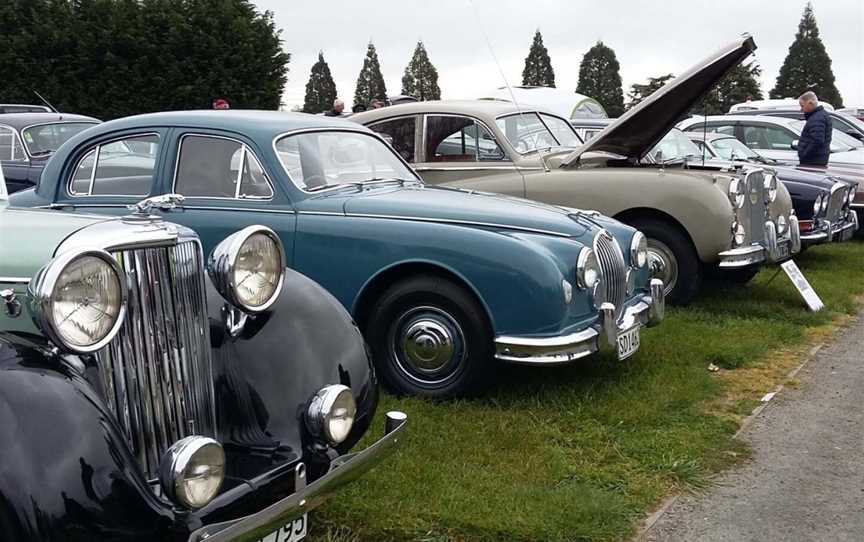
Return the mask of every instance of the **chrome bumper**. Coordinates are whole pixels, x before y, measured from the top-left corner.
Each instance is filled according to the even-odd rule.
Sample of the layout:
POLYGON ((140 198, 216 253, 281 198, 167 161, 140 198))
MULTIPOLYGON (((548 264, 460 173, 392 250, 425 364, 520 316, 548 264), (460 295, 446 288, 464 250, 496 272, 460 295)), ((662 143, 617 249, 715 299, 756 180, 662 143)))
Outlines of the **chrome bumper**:
POLYGON ((764 244, 754 244, 749 246, 732 249, 719 253, 719 267, 728 269, 745 267, 767 261, 776 262, 787 259, 801 250, 801 237, 797 218, 794 214, 789 216, 788 223, 788 237, 778 240, 776 225, 770 219, 764 223, 764 244))
POLYGON ((801 240, 808 245, 812 245, 837 241, 845 241, 851 239, 853 235, 859 228, 859 222, 857 214, 854 210, 850 210, 842 221, 838 221, 833 223, 826 221, 821 221, 819 229, 806 234, 801 234, 801 240))
POLYGON ((334 491, 343 485, 355 480, 393 452, 399 441, 399 436, 406 426, 407 417, 403 412, 387 412, 384 437, 362 451, 341 456, 333 461, 328 473, 308 485, 305 478, 305 465, 299 463, 295 468, 295 493, 254 514, 234 520, 204 526, 191 533, 187 542, 224 542, 240 539, 256 540, 276 530, 326 501, 334 491))
POLYGON ((597 323, 586 329, 567 335, 551 337, 498 336, 495 340, 496 359, 512 363, 538 365, 556 365, 566 363, 587 356, 607 347, 616 347, 618 332, 629 329, 636 325, 654 326, 660 323, 665 315, 665 297, 663 281, 651 278, 648 295, 644 295, 634 304, 626 308, 617 322, 615 318, 615 306, 610 303, 603 303, 599 310, 599 317, 597 323))

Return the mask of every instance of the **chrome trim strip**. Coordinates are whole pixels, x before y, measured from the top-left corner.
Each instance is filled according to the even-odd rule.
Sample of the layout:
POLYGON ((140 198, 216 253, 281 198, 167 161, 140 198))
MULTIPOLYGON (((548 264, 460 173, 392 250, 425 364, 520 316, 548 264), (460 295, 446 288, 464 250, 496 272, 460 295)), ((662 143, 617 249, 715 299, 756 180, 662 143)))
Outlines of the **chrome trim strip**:
POLYGON ((752 246, 741 247, 721 252, 718 254, 720 268, 735 268, 744 267, 763 262, 766 258, 766 250, 760 245, 750 245, 752 246))
POLYGON ((140 198, 151 193, 156 175, 156 166, 158 163, 158 157, 161 150, 161 135, 157 132, 141 132, 143 133, 127 134, 116 138, 103 141, 88 149, 75 164, 71 174, 66 183, 66 193, 71 198, 98 197, 130 197, 140 198), (143 194, 92 194, 96 173, 98 166, 98 161, 102 146, 119 141, 130 139, 139 139, 148 136, 156 136, 158 149, 152 174, 153 179, 147 193, 143 194), (96 153, 87 194, 76 193, 72 191, 72 184, 75 173, 80 165, 92 151, 96 153))
MULTIPOLYGON (((226 211, 249 212, 256 212, 276 214, 298 214, 298 212, 294 210, 288 210, 268 209, 253 207, 244 208, 236 207, 203 206, 193 205, 187 205, 183 204, 183 209, 188 210, 207 210, 226 211)), ((170 220, 170 216, 165 218, 170 220)))
POLYGON ((438 223, 498 228, 536 233, 545 234, 568 238, 573 236, 567 233, 511 225, 470 221, 453 219, 416 217, 399 215, 386 215, 355 213, 346 213, 345 217, 367 218, 401 220, 415 221, 431 223, 438 223))
POLYGON ((29 284, 32 278, 22 277, 8 277, 0 276, 0 283, 19 284, 29 284))
MULTIPOLYGON (((489 166, 431 166, 415 165, 414 169, 419 172, 426 171, 478 171, 489 170, 512 171, 516 171, 521 170, 514 165, 500 165, 494 164, 489 166)), ((539 170, 540 168, 531 168, 539 170)))

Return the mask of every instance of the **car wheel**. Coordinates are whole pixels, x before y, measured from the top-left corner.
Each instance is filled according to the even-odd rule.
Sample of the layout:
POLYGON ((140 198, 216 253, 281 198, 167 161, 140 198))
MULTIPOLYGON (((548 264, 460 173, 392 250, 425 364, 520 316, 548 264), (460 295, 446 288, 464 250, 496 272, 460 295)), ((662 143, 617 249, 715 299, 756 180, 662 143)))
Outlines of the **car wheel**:
POLYGON ((658 278, 664 281, 666 298, 669 303, 676 305, 685 305, 690 303, 700 288, 702 280, 702 268, 697 254, 691 242, 679 228, 660 220, 639 218, 628 221, 628 224, 642 231, 647 238, 649 262, 653 278, 658 278))
POLYGON ((490 367, 494 363, 492 333, 483 309, 470 293, 460 286, 445 278, 426 275, 410 278, 396 283, 381 296, 371 311, 366 328, 377 370, 388 387, 396 393, 441 398, 459 396, 477 392, 491 383, 495 373, 490 367))

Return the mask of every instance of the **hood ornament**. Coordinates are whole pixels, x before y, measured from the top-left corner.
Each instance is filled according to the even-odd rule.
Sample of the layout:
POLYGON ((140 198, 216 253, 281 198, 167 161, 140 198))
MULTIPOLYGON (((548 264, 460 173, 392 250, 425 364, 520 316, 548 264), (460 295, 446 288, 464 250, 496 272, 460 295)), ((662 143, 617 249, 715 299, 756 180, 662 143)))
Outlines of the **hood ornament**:
POLYGON ((179 194, 171 193, 162 195, 150 197, 131 205, 126 206, 132 212, 132 216, 138 218, 151 216, 153 209, 168 210, 182 207, 185 197, 179 194))

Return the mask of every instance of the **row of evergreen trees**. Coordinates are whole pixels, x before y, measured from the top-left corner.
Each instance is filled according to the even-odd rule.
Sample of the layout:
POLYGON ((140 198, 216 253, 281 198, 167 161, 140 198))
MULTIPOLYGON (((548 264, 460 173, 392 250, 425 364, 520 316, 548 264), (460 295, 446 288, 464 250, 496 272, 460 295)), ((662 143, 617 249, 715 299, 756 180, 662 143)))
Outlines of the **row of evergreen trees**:
MULTIPOLYGON (((830 59, 821 40, 812 5, 807 3, 796 36, 777 78, 776 84, 769 94, 773 98, 796 97, 808 90, 814 90, 821 99, 835 106, 842 106, 842 99, 836 87, 830 59)), ((614 51, 600 40, 584 54, 579 70, 579 79, 576 92, 595 98, 602 104, 611 118, 620 116, 625 110, 620 67, 614 51)), ((758 80, 762 69, 754 62, 737 66, 717 85, 694 111, 703 114, 721 114, 727 112, 730 106, 748 99, 758 100, 764 98, 758 80)), ((424 100, 440 99, 436 68, 431 63, 422 42, 419 42, 402 80, 402 93, 424 100)), ((541 32, 536 30, 522 73, 522 85, 555 87, 555 75, 547 48, 544 46, 541 32)), ((337 94, 336 89, 323 55, 319 53, 319 59, 312 69, 312 74, 306 88, 306 99, 303 111, 320 112, 330 108, 337 94)), ((361 73, 358 78, 354 102, 366 104, 375 99, 385 99, 386 89, 374 45, 370 43, 361 73)), ((632 85, 627 95, 627 108, 633 107, 674 77, 672 73, 650 78, 646 83, 632 85)))

